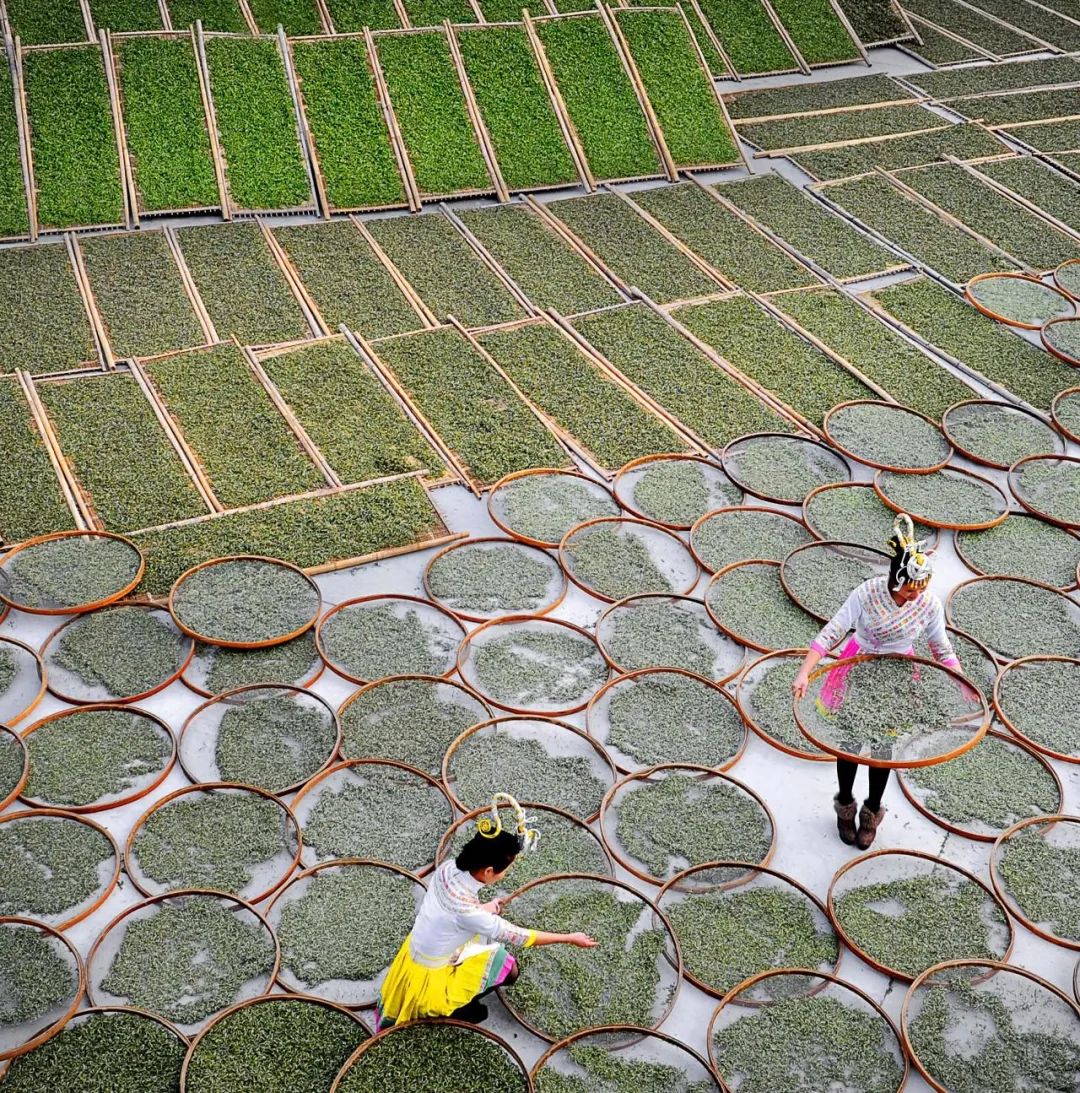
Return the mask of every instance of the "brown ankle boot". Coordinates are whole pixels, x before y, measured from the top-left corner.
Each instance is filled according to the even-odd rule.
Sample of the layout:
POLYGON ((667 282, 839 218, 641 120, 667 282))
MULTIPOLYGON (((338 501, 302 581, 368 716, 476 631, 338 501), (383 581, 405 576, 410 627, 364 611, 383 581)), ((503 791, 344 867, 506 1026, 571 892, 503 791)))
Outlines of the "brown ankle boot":
POLYGON ((857 837, 856 833, 855 820, 857 805, 854 799, 847 804, 840 804, 838 793, 833 799, 837 820, 838 831, 841 839, 846 845, 853 845, 857 837))
POLYGON ((859 814, 859 825, 856 840, 858 847, 863 850, 868 850, 875 840, 876 833, 886 814, 886 810, 883 806, 876 812, 871 811, 864 802, 859 814))

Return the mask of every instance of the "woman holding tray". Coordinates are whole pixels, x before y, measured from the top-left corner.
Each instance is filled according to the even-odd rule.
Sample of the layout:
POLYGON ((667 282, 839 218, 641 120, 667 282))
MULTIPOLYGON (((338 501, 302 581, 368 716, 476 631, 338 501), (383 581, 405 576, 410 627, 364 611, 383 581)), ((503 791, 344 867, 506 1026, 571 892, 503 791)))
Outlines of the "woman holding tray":
MULTIPOLYGON (((946 630, 943 605, 928 590, 934 564, 924 552, 923 543, 915 540, 911 517, 903 513, 896 518, 887 546, 892 555, 888 575, 875 577, 858 586, 814 640, 791 687, 797 700, 806 695, 812 670, 847 633, 855 631, 839 653, 841 660, 860 654, 895 654, 914 655, 914 646, 925 633, 933 660, 957 670, 961 669, 946 630)), ((889 777, 889 768, 869 767, 869 794, 859 811, 856 830, 856 802, 852 794, 858 766, 853 760, 837 759, 838 792, 833 799, 841 841, 866 851, 872 844, 886 812, 881 802, 889 777)), ((844 698, 844 683, 852 665, 841 665, 828 673, 817 703, 829 712, 838 709, 844 698)))
POLYGON ((500 986, 512 984, 519 975, 517 962, 506 946, 530 947, 564 943, 588 949, 598 944, 584 933, 554 934, 521 928, 500 917, 501 901, 480 902, 479 890, 499 882, 519 855, 535 849, 540 833, 531 829, 519 803, 507 794, 496 794, 489 812, 477 820, 475 833, 454 860, 443 863, 432 876, 414 926, 402 945, 384 981, 376 1011, 376 1031, 422 1017, 452 1017, 472 1023, 483 1022, 488 1010, 478 999, 500 986), (516 831, 504 830, 499 809, 500 800, 507 802, 514 816, 516 831))

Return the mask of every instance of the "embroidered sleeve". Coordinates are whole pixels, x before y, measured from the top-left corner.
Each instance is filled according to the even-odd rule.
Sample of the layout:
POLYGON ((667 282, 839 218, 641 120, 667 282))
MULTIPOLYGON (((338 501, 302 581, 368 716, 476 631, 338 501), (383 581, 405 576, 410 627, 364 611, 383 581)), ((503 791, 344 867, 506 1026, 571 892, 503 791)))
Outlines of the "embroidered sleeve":
POLYGON ((456 917, 459 926, 472 934, 481 936, 490 942, 495 942, 520 947, 528 947, 535 939, 535 932, 518 926, 487 910, 479 905, 472 908, 460 911, 456 917))
POLYGON ((939 599, 934 599, 932 612, 926 630, 927 638, 931 654, 934 660, 949 667, 959 667, 960 664, 946 629, 944 610, 939 599))
POLYGON ((852 592, 839 610, 820 632, 811 644, 811 648, 824 656, 850 631, 854 629, 862 612, 862 596, 863 586, 859 586, 852 592))

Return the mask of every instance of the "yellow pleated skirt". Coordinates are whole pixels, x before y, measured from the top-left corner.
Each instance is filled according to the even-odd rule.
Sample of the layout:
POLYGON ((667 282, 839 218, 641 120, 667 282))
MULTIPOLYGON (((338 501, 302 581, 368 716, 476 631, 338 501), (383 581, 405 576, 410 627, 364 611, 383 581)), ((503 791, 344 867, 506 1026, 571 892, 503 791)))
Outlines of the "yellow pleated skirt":
POLYGON ((503 982, 516 965, 515 959, 503 945, 470 946, 466 954, 455 961, 435 969, 416 962, 411 955, 408 937, 398 951, 383 984, 377 1009, 377 1026, 391 1022, 396 1024, 424 1017, 445 1017, 467 1004, 479 995, 503 982))

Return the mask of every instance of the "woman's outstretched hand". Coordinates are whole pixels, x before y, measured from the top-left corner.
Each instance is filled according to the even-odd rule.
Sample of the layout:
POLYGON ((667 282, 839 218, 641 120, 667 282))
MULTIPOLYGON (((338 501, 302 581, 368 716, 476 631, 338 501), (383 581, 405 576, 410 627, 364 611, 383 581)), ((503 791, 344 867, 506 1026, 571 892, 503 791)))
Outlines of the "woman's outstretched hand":
POLYGON ((592 948, 597 946, 598 942, 590 936, 584 933, 576 933, 567 935, 566 942, 576 947, 585 948, 592 948))
POLYGON ((805 670, 801 670, 796 677, 792 684, 792 693, 796 699, 800 699, 804 698, 807 692, 809 684, 809 673, 805 670))

